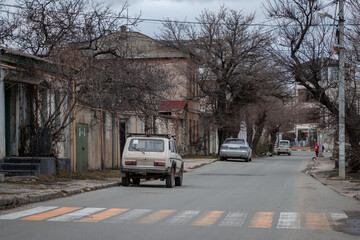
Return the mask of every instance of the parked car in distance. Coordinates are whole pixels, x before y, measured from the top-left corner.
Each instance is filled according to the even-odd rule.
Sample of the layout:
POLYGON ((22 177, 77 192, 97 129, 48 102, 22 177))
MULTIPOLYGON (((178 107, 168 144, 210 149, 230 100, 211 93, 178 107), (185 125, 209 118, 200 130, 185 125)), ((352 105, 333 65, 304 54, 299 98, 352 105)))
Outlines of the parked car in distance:
POLYGON ((171 188, 175 185, 178 186, 182 186, 184 165, 181 157, 177 152, 175 140, 173 136, 166 134, 129 134, 125 144, 124 150, 121 161, 122 186, 128 186, 131 180, 133 184, 139 185, 141 179, 159 179, 164 181, 165 179, 166 187, 171 188))
POLYGON ((220 151, 220 160, 222 161, 226 160, 230 158, 237 159, 244 159, 246 163, 252 160, 252 150, 248 144, 245 139, 235 138, 227 138, 221 146, 220 151))
POLYGON ((282 154, 286 154, 290 156, 291 154, 291 145, 289 140, 280 140, 279 144, 275 148, 275 153, 278 155, 282 154))

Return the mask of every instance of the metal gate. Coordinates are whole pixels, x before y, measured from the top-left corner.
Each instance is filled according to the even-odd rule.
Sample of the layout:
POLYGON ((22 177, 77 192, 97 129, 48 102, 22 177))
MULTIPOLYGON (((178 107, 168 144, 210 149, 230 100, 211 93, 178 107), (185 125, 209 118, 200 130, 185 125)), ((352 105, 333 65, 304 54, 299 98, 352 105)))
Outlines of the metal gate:
POLYGON ((88 125, 86 124, 76 124, 76 170, 80 172, 83 171, 87 171, 88 169, 88 125))

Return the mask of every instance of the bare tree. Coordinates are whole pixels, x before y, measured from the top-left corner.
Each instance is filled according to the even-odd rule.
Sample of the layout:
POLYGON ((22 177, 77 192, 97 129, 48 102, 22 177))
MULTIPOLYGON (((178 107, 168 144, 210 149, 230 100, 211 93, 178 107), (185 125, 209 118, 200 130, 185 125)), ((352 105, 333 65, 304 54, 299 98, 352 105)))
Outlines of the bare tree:
POLYGON ((6 46, 8 42, 7 42, 11 37, 13 33, 13 31, 16 27, 17 25, 17 21, 12 21, 10 16, 10 12, 5 9, 4 0, 0 0, 0 44, 5 44, 6 46))
MULTIPOLYGON (((325 24, 324 20, 320 20, 317 15, 317 11, 325 8, 321 1, 291 0, 286 0, 272 1, 268 0, 264 6, 268 14, 269 18, 276 22, 278 30, 278 35, 277 46, 281 46, 273 52, 274 59, 280 64, 287 68, 296 82, 302 85, 310 92, 314 99, 320 102, 335 118, 339 114, 336 92, 337 82, 329 81, 325 81, 321 78, 323 69, 333 61, 330 57, 334 51, 329 49, 335 39, 335 35, 336 31, 331 24, 325 24)), ((358 144, 360 143, 359 118, 358 104, 353 101, 356 92, 356 82, 351 77, 351 73, 346 75, 346 132, 351 148, 350 158, 348 160, 350 171, 358 171, 360 168, 360 149, 358 144)))
MULTIPOLYGON (((120 27, 125 23, 125 11, 129 5, 125 2, 119 12, 96 0, 89 1, 81 0, 16 0, 18 10, 12 21, 19 23, 14 35, 13 41, 17 44, 18 49, 25 51, 34 55, 46 57, 51 55, 53 50, 57 47, 63 47, 70 43, 79 42, 86 42, 88 46, 94 46, 94 42, 103 37, 109 34, 120 31, 120 27)), ((136 24, 137 20, 126 23, 130 25, 136 24)))
POLYGON ((198 66, 198 75, 194 75, 188 76, 190 80, 196 82, 202 95, 203 101, 212 112, 217 126, 220 143, 227 137, 237 131, 233 126, 241 124, 234 119, 238 119, 239 114, 238 110, 246 104, 256 102, 261 96, 261 90, 264 86, 262 81, 267 77, 258 73, 257 69, 259 65, 265 58, 265 50, 270 44, 271 38, 261 29, 253 28, 252 23, 254 19, 253 15, 245 16, 242 12, 228 9, 223 5, 218 12, 213 12, 205 9, 197 19, 199 25, 193 25, 186 23, 173 22, 169 21, 165 23, 161 37, 164 41, 164 43, 181 50, 188 54, 194 62, 195 66, 198 66))

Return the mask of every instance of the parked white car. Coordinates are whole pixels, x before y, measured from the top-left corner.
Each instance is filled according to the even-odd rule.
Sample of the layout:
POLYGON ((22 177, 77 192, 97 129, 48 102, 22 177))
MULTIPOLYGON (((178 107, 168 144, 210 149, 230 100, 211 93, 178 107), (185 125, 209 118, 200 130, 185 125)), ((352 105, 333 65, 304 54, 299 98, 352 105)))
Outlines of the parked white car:
POLYGON ((241 159, 245 159, 245 162, 248 162, 252 160, 252 150, 248 144, 245 139, 235 138, 227 138, 221 146, 220 153, 220 160, 222 161, 226 160, 230 158, 241 159))
POLYGON ((279 145, 275 147, 275 150, 274 148, 276 154, 278 155, 282 154, 286 154, 290 156, 291 154, 291 145, 289 140, 280 140, 279 145))
POLYGON ((166 182, 166 187, 171 188, 175 185, 180 186, 182 185, 183 177, 184 164, 180 155, 178 154, 174 137, 170 135, 150 134, 129 134, 124 149, 123 155, 121 161, 122 185, 127 187, 130 183, 131 180, 133 184, 140 184, 140 179, 159 179, 166 182))

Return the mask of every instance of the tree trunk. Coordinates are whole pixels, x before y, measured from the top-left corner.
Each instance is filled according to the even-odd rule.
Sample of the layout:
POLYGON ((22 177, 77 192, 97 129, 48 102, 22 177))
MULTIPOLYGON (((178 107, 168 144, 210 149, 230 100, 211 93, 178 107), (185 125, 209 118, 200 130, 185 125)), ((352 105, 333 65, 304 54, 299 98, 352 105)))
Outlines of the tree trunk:
POLYGON ((252 143, 252 148, 253 152, 257 153, 257 147, 263 132, 267 116, 267 112, 265 109, 263 112, 258 115, 258 118, 255 124, 255 134, 252 143))

